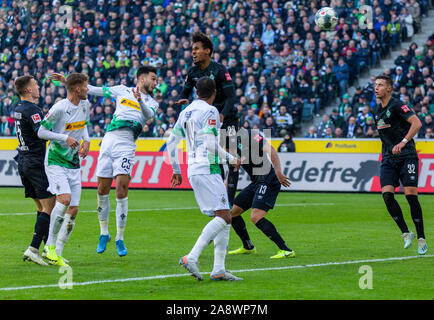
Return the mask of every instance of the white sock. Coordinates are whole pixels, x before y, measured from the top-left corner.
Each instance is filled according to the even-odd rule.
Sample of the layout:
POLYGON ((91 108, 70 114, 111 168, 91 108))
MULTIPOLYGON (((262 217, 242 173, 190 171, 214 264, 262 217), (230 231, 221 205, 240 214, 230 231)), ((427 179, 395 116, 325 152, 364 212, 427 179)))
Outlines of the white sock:
POLYGON ((223 270, 225 271, 225 259, 228 245, 229 241, 230 229, 231 225, 230 224, 226 224, 224 228, 218 233, 214 239, 214 264, 212 273, 216 273, 219 272, 223 270))
POLYGON ((123 240, 123 235, 125 228, 127 219, 128 211, 128 197, 121 199, 116 199, 117 203, 116 212, 116 222, 117 228, 116 241, 121 240, 123 240))
POLYGON ((71 216, 70 214, 65 214, 64 220, 59 232, 58 235, 56 243, 56 252, 58 256, 62 256, 62 252, 64 247, 70 236, 74 228, 75 224, 75 216, 71 216))
POLYGON ((56 204, 53 209, 51 213, 49 231, 49 233, 46 245, 55 245, 56 243, 57 235, 62 225, 64 218, 66 212, 68 207, 64 205, 59 202, 56 202, 56 204))
POLYGON ((98 200, 98 217, 100 225, 100 234, 104 235, 108 235, 109 233, 108 229, 109 217, 110 203, 109 199, 109 195, 101 195, 97 194, 98 200))
POLYGON ((194 246, 186 258, 194 262, 197 262, 201 253, 202 253, 203 249, 207 247, 220 231, 225 227, 226 223, 221 217, 215 217, 204 227, 201 234, 197 240, 194 246))

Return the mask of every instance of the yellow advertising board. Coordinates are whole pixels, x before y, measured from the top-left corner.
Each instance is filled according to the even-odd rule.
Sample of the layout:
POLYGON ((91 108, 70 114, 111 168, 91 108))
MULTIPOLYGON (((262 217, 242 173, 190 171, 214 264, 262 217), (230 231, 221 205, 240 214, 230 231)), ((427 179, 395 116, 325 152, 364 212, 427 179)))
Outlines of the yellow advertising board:
MULTIPOLYGON (((341 139, 294 139, 297 153, 381 153, 381 142, 377 139, 341 139)), ((137 151, 161 151, 165 150, 165 145, 166 139, 152 138, 146 139, 139 139, 136 141, 137 145, 137 151)), ((416 148, 418 153, 429 154, 434 153, 434 141, 428 140, 416 140, 416 148)), ((4 138, 0 138, 0 150, 14 150, 18 147, 18 142, 16 138, 4 138)), ((102 138, 92 138, 91 142, 90 151, 99 151, 102 138)), ((277 149, 282 141, 279 139, 273 139, 271 142, 273 146, 277 149)), ((185 152, 185 139, 183 145, 185 152)))

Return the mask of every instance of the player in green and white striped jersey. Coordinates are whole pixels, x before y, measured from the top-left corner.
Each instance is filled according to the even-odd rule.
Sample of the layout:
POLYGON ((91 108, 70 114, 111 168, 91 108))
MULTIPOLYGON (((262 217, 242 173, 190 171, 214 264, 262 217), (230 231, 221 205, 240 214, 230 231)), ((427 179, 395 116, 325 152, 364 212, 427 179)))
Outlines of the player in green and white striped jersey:
MULTIPOLYGON (((133 88, 122 85, 107 87, 88 86, 90 95, 102 96, 116 99, 116 108, 113 119, 108 128, 107 133, 102 140, 96 171, 98 179, 98 215, 101 231, 97 249, 97 253, 103 253, 110 238, 108 230, 109 212, 109 194, 113 178, 116 183, 116 199, 117 203, 116 214, 117 233, 116 238, 116 245, 119 256, 125 256, 127 252, 123 238, 128 212, 128 189, 135 156, 136 145, 135 141, 141 132, 146 121, 155 115, 158 104, 151 95, 157 83, 156 68, 148 66, 141 66, 137 72, 137 87, 133 88)), ((57 75, 59 81, 63 80, 61 75, 57 75)))
POLYGON ((78 73, 71 73, 66 80, 67 98, 59 101, 52 107, 42 122, 37 135, 43 139, 50 140, 50 144, 46 153, 45 162, 45 168, 49 183, 49 191, 56 195, 56 203, 51 215, 46 257, 52 265, 66 265, 66 261, 62 257, 62 251, 71 234, 74 227, 81 195, 81 182, 80 157, 86 157, 89 151, 90 141, 86 125, 89 121, 89 103, 87 99, 87 90, 88 79, 86 75, 78 73))

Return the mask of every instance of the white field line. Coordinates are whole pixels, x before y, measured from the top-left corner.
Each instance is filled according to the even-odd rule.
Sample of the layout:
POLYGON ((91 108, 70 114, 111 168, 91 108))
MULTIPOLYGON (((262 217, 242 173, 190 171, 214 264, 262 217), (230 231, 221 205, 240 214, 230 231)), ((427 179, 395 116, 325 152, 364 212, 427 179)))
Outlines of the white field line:
MULTIPOLYGON (((154 211, 163 211, 182 210, 186 210, 199 209, 199 207, 179 207, 177 208, 155 208, 133 209, 128 209, 129 212, 154 211)), ((275 207, 290 207, 295 206, 293 207, 320 206, 332 206, 336 204, 334 203, 290 203, 286 204, 276 204, 275 207)), ((0 216, 21 215, 29 215, 36 214, 36 212, 28 212, 26 213, 0 213, 0 216)), ((86 213, 95 213, 98 211, 96 210, 90 210, 80 211, 79 209, 79 212, 86 213)), ((113 209, 112 208, 111 212, 115 212, 117 210, 113 209)))
MULTIPOLYGON (((423 256, 392 257, 380 259, 371 259, 350 261, 321 263, 317 264, 297 265, 281 267, 262 268, 233 270, 232 273, 237 273, 261 271, 286 270, 318 267, 342 265, 366 263, 370 263, 390 261, 404 260, 426 258, 432 258, 434 255, 427 255, 423 256)), ((172 278, 179 277, 190 276, 189 272, 182 274, 175 274, 141 277, 118 279, 111 279, 94 281, 80 282, 73 282, 71 286, 83 286, 99 284, 124 282, 141 281, 172 278)), ((12 291, 43 288, 58 287, 60 284, 50 284, 48 285, 37 285, 17 287, 8 287, 0 288, 0 291, 12 291)), ((201 274, 210 274, 210 272, 201 272, 201 274)))

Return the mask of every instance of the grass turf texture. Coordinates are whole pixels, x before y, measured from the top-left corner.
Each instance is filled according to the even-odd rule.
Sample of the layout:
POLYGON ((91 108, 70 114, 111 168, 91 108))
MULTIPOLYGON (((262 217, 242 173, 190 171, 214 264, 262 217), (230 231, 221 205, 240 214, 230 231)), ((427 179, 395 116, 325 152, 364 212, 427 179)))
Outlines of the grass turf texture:
MULTIPOLYGON (((253 299, 434 299, 433 257, 412 259, 297 268, 292 269, 243 272, 237 270, 271 268, 396 257, 417 256, 417 241, 407 250, 403 250, 403 242, 399 230, 387 212, 379 194, 287 193, 280 193, 276 207, 266 217, 275 224, 287 244, 298 254, 295 259, 268 259, 279 249, 249 221, 250 210, 243 215, 252 240, 259 253, 255 255, 227 256, 226 267, 245 280, 241 282, 212 282, 206 273, 202 282, 197 282, 191 276, 186 276, 81 285, 74 285, 73 290, 61 289, 57 286, 32 289, 0 291, 0 300, 15 299, 158 299, 166 300, 189 299, 253 299), (373 270, 373 290, 359 288, 359 268, 368 264, 373 270)), ((112 238, 104 254, 96 254, 99 226, 96 211, 96 189, 85 189, 83 193, 75 229, 62 254, 71 262, 74 283, 171 275, 187 275, 186 271, 178 265, 179 258, 188 253, 209 218, 200 213, 199 208, 179 210, 160 210, 164 208, 198 207, 191 191, 166 191, 134 190, 129 192, 129 214, 124 238, 129 254, 121 258, 117 255, 114 240, 116 232, 115 212, 111 211, 109 228, 112 238)), ((63 274, 59 274, 59 267, 44 267, 22 261, 22 254, 30 243, 36 215, 7 215, 3 213, 23 213, 35 211, 33 200, 24 199, 22 188, 2 188, 0 216, 1 271, 0 288, 42 285, 56 285, 63 274)), ((425 230, 429 248, 428 254, 432 253, 434 233, 434 195, 421 195, 420 200, 424 216, 425 230)), ((200 261, 200 272, 211 272, 213 259, 213 246, 209 245, 202 254, 200 261)), ((415 231, 404 195, 397 195, 410 230, 415 231)), ((232 229, 228 250, 237 248, 242 244, 232 229)), ((115 209, 114 192, 111 196, 111 210, 115 209)))

